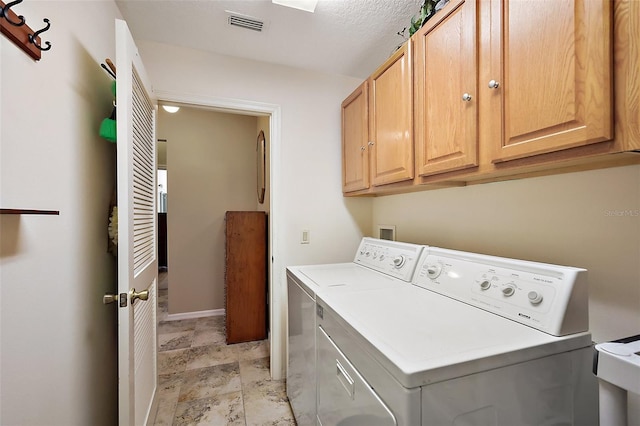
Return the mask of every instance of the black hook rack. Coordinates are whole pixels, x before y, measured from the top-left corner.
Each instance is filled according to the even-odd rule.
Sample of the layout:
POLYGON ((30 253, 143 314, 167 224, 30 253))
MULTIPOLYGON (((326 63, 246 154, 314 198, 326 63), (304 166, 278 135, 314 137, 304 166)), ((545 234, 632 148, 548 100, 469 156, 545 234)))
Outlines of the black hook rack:
POLYGON ((46 24, 45 28, 41 29, 37 31, 33 34, 29 34, 28 38, 30 42, 34 44, 38 49, 42 51, 46 51, 51 49, 51 44, 49 41, 45 41, 45 45, 48 47, 43 48, 39 42, 37 41, 39 37, 40 34, 50 29, 50 23, 49 19, 45 18, 43 20, 46 24))
POLYGON ((26 20, 23 15, 18 15, 11 9, 25 0, 16 0, 6 3, 0 0, 0 26, 2 34, 4 35, 31 57, 36 60, 41 60, 41 51, 46 51, 51 49, 51 43, 48 41, 44 42, 44 48, 39 35, 49 30, 51 26, 49 19, 45 18, 43 20, 46 26, 38 31, 35 31, 27 25, 26 20))
POLYGON ((25 24, 25 20, 24 16, 20 15, 18 17, 18 22, 15 22, 11 19, 9 14, 10 8, 21 3, 24 0, 16 0, 6 4, 5 6, 0 9, 0 18, 4 18, 12 25, 17 26, 21 26, 25 24))

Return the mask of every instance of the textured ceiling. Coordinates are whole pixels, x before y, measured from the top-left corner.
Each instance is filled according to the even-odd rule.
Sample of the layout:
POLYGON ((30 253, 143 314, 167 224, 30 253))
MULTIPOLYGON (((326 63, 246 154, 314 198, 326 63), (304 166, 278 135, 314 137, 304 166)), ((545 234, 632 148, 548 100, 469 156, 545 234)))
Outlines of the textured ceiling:
POLYGON ((319 0, 315 14, 274 4, 269 0, 117 0, 118 5, 135 39, 154 41, 227 55, 362 78, 368 77, 404 40, 396 33, 409 25, 411 16, 418 12, 422 0, 319 0), (228 10, 266 22, 262 32, 233 27, 227 24, 228 10))

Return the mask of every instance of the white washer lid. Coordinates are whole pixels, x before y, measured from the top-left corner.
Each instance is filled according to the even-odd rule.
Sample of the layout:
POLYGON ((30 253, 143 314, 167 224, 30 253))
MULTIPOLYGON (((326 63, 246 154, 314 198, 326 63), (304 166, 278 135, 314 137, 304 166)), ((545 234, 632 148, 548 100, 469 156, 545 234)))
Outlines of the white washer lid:
POLYGON ((319 295, 323 301, 343 319, 364 338, 371 353, 404 387, 411 388, 580 348, 591 346, 591 336, 588 332, 560 337, 556 337, 441 295, 410 285, 404 285, 358 293, 337 292, 319 295))
POLYGON ((311 265, 292 267, 287 269, 312 292, 320 294, 327 291, 331 292, 336 291, 358 291, 390 287, 395 287, 408 284, 392 277, 372 270, 354 263, 343 263, 339 264, 331 264, 311 265))

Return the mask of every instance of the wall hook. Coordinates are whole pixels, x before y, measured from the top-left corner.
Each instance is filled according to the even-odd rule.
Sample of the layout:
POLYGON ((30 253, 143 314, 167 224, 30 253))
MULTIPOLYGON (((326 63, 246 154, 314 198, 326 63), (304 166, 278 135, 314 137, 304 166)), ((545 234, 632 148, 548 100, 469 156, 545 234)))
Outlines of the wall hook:
POLYGON ((9 17, 9 13, 10 8, 16 5, 21 3, 23 0, 16 0, 6 4, 3 8, 0 8, 0 17, 4 17, 11 25, 17 26, 21 26, 25 24, 25 20, 24 16, 20 15, 18 17, 19 21, 17 22, 12 21, 9 17))
POLYGON ((50 29, 50 21, 46 18, 42 19, 46 23, 46 27, 37 31, 33 34, 29 34, 29 41, 34 44, 37 48, 43 51, 46 51, 51 49, 51 44, 48 40, 45 43, 47 47, 42 47, 40 43, 39 45, 36 41, 37 37, 42 33, 50 29))
POLYGON ((112 72, 110 68, 108 68, 105 64, 101 63, 101 67, 113 78, 116 79, 116 75, 112 72))

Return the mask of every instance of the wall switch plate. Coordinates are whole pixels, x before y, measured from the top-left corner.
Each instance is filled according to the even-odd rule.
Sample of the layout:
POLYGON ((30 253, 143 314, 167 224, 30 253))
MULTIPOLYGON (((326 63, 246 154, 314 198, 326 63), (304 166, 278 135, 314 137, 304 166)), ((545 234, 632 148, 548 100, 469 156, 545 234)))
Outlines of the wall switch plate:
POLYGON ((301 235, 301 239, 300 243, 303 244, 309 244, 310 242, 310 237, 309 230, 303 230, 301 235))

